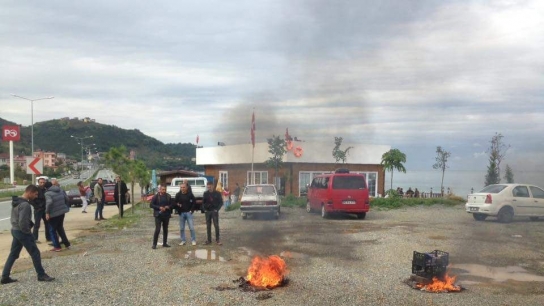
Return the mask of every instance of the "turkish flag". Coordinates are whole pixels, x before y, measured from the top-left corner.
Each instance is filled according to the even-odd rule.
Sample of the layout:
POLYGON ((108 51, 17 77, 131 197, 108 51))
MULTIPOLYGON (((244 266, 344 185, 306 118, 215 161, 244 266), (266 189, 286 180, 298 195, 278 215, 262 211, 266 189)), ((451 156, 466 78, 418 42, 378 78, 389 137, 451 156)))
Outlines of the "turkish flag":
POLYGON ((199 135, 197 135, 196 139, 196 143, 198 146, 199 140, 199 135))
POLYGON ((254 148, 255 146, 255 128, 256 130, 255 122, 255 118, 254 111, 252 115, 251 132, 251 141, 254 148))

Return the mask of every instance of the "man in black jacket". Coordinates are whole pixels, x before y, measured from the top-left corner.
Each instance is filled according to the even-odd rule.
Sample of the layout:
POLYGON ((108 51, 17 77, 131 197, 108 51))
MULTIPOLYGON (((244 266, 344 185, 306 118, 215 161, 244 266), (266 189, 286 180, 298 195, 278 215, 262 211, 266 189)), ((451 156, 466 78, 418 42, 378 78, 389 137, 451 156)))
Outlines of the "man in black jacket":
POLYGON ((186 245, 185 227, 185 223, 188 223, 191 235, 192 245, 196 245, 196 239, 194 227, 193 216, 195 209, 196 204, 196 200, 193 194, 189 190, 187 182, 180 185, 180 191, 176 194, 175 201, 175 208, 179 215, 180 236, 181 240, 180 245, 186 245))
POLYGON ((45 231, 46 241, 51 241, 50 234, 48 227, 48 222, 45 216, 45 208, 46 204, 45 195, 46 190, 45 186, 45 179, 41 177, 38 181, 38 194, 36 198, 31 203, 34 209, 34 222, 35 224, 33 230, 33 235, 36 243, 39 243, 38 238, 39 240, 39 232, 41 220, 43 220, 44 226, 45 231))
POLYGON ((32 220, 32 211, 30 203, 38 196, 38 188, 34 185, 28 185, 20 198, 14 197, 12 204, 11 216, 10 220, 12 225, 11 232, 13 239, 10 252, 3 269, 0 284, 6 284, 18 281, 10 277, 11 270, 23 247, 25 248, 31 257, 35 269, 38 276, 38 281, 51 281, 55 279, 46 274, 42 265, 40 251, 36 245, 31 229, 33 225, 32 220))
POLYGON ((160 234, 161 226, 162 224, 163 232, 163 247, 171 247, 167 243, 168 227, 172 209, 171 204, 171 197, 166 191, 166 186, 160 186, 159 193, 155 195, 152 199, 150 203, 150 208, 154 209, 155 225, 155 232, 154 232, 152 249, 156 249, 159 235, 160 234))
POLYGON ((127 202, 126 195, 128 191, 128 188, 125 182, 121 180, 120 176, 116 176, 116 183, 114 191, 114 197, 116 204, 119 209, 120 206, 119 213, 121 218, 123 217, 124 211, 124 206, 127 202))
POLYGON ((213 219, 213 224, 215 229, 216 243, 221 246, 220 237, 219 222, 218 217, 218 213, 221 208, 223 204, 222 195, 218 191, 214 190, 212 182, 207 182, 207 191, 203 195, 203 199, 202 206, 205 212, 206 223, 207 227, 207 240, 204 244, 211 244, 211 224, 213 219))

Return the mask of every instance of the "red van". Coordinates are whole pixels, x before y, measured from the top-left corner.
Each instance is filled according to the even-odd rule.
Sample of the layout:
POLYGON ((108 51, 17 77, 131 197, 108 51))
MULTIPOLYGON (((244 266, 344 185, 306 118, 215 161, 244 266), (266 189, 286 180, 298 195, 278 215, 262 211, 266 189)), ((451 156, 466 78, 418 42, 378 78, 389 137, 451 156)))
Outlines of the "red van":
POLYGON ((324 219, 331 213, 343 213, 356 214, 359 219, 364 219, 370 207, 369 202, 369 193, 364 175, 351 173, 346 169, 340 169, 333 173, 316 176, 312 181, 308 188, 306 208, 308 212, 321 211, 321 215, 324 219))

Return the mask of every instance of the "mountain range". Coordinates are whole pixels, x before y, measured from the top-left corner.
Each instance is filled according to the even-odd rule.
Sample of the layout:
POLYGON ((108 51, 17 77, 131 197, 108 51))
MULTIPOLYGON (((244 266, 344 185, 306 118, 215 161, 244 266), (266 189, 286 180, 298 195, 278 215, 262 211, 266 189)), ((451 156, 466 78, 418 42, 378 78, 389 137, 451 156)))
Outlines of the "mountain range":
MULTIPOLYGON (((128 152, 134 151, 136 159, 144 161, 148 168, 164 170, 184 169, 198 171, 203 170, 193 161, 196 156, 196 145, 189 143, 170 143, 166 144, 152 137, 146 135, 137 129, 129 130, 112 125, 107 125, 92 121, 86 121, 76 118, 64 118, 34 123, 34 151, 40 150, 58 153, 65 153, 68 158, 80 160, 82 147, 79 140, 83 138, 83 147, 93 145, 98 152, 107 152, 113 147, 125 146, 128 152)), ((14 143, 14 155, 31 156, 31 126, 23 126, 0 118, 0 126, 7 125, 19 125, 21 129, 21 140, 14 143)), ((9 142, 2 142, 0 146, 0 153, 9 153, 9 142)))

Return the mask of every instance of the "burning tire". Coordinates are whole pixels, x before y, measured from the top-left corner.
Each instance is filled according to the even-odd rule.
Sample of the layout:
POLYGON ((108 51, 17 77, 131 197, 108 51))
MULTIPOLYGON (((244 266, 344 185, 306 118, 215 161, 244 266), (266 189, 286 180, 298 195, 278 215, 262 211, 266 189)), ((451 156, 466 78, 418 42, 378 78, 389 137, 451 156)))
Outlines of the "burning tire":
POLYGON ((487 217, 487 215, 483 214, 474 213, 473 216, 473 218, 477 221, 484 221, 487 217))
POLYGON ((510 207, 504 207, 502 208, 501 208, 497 216, 499 222, 504 223, 510 223, 512 220, 514 216, 514 212, 512 208, 510 207))

